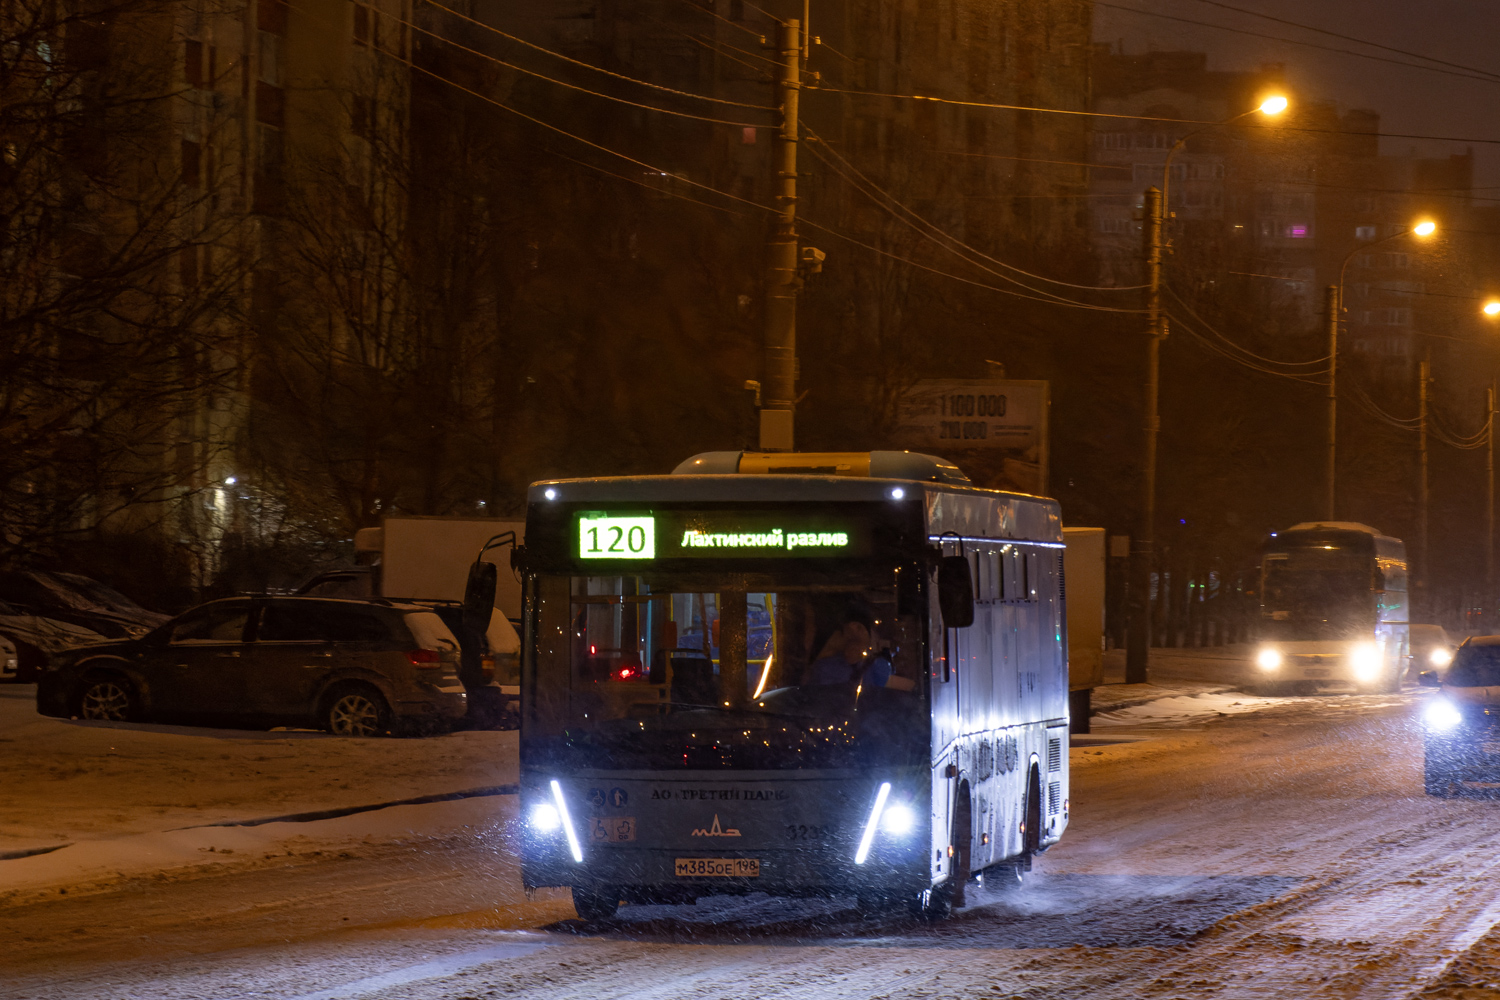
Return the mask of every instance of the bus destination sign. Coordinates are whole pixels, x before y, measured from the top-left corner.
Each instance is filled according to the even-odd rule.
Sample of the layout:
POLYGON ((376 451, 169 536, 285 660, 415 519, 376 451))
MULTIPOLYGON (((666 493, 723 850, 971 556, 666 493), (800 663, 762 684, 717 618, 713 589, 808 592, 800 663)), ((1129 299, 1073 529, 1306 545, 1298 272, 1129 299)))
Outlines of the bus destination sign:
POLYGON ((863 555, 867 549, 868 526, 854 518, 809 517, 805 515, 780 516, 757 513, 743 515, 670 511, 646 515, 591 513, 578 514, 579 560, 614 559, 652 560, 659 558, 752 558, 845 557, 863 555))

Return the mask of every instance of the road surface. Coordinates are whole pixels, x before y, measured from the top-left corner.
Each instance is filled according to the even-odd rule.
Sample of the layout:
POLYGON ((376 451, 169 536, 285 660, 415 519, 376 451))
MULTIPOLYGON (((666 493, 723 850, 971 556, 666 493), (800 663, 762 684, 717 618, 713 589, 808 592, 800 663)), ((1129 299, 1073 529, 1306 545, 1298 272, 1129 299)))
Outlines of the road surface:
MULTIPOLYGON (((1022 890, 971 889, 969 906, 941 925, 859 917, 848 900, 720 899, 685 907, 624 907, 614 922, 583 925, 562 893, 521 894, 503 821, 485 835, 265 858, 231 873, 153 877, 85 896, 60 894, 0 908, 0 997, 51 998, 318 998, 597 998, 611 1000, 819 997, 1167 998, 1494 998, 1500 991, 1500 801, 1431 799, 1422 795, 1418 692, 1397 695, 1287 699, 1184 726, 1096 728, 1094 741, 1134 735, 1145 739, 1073 748, 1073 821, 1064 843, 1040 859, 1022 890)), ((510 817, 514 800, 501 797, 499 819, 510 817)))

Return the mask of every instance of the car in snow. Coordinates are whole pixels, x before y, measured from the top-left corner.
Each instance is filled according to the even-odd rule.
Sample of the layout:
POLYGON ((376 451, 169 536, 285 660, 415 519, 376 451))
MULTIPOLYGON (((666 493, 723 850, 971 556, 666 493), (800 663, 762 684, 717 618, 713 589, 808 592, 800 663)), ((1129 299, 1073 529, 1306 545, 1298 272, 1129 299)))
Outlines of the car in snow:
POLYGON ((1420 684, 1440 689, 1423 708, 1425 767, 1425 790, 1429 795, 1446 796, 1483 788, 1500 791, 1500 635, 1468 638, 1456 651, 1445 675, 1440 677, 1436 669, 1419 673, 1420 684))
POLYGON ((236 724, 314 726, 338 735, 371 736, 399 730, 442 728, 465 716, 468 701, 458 674, 460 644, 441 618, 429 608, 385 602, 289 597, 244 597, 214 601, 192 609, 140 638, 90 645, 53 654, 38 683, 37 706, 42 715, 100 720, 184 720, 236 724))
POLYGON ((104 583, 76 574, 37 570, 10 570, 0 572, 0 642, 9 647, 16 662, 11 669, 0 661, 0 681, 35 682, 49 655, 80 644, 138 637, 161 625, 169 617, 143 608, 104 583))
POLYGON ((59 620, 36 613, 32 608, 14 606, 0 599, 0 650, 4 653, 0 667, 0 681, 32 683, 37 680, 49 657, 64 650, 86 644, 106 641, 106 636, 72 622, 59 620))
POLYGON ((1424 671, 1434 670, 1441 676, 1451 664, 1457 645, 1442 626, 1427 624, 1410 624, 1409 629, 1409 651, 1413 671, 1419 674, 1424 671))

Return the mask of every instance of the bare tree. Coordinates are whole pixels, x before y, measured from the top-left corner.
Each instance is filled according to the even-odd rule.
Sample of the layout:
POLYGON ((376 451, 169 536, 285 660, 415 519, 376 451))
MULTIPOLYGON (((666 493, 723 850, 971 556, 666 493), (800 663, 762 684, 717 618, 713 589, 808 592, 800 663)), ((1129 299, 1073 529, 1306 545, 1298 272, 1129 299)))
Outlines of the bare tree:
POLYGON ((213 210, 226 172, 201 155, 228 121, 211 113, 196 116, 192 142, 182 137, 180 108, 192 96, 176 81, 172 5, 164 0, 133 0, 84 6, 36 0, 7 0, 0 7, 0 352, 0 561, 47 558, 71 540, 103 530, 138 531, 149 522, 171 520, 173 535, 195 534, 196 514, 182 510, 181 499, 205 485, 205 472, 218 445, 214 412, 230 409, 237 347, 233 328, 245 252, 237 219, 213 210))

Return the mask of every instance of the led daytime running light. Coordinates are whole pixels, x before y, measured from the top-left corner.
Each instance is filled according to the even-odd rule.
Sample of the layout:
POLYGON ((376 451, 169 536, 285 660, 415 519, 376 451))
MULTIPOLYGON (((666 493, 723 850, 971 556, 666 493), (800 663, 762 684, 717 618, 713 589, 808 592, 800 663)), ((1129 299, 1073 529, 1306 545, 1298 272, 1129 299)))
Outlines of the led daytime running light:
POLYGON ((854 859, 856 864, 863 864, 867 860, 872 844, 878 822, 892 787, 890 782, 883 782, 879 789, 871 812, 864 829, 860 844, 854 859))
POLYGON ((551 784, 554 800, 562 819, 564 829, 573 858, 578 864, 583 862, 583 854, 559 781, 552 778, 551 784))

